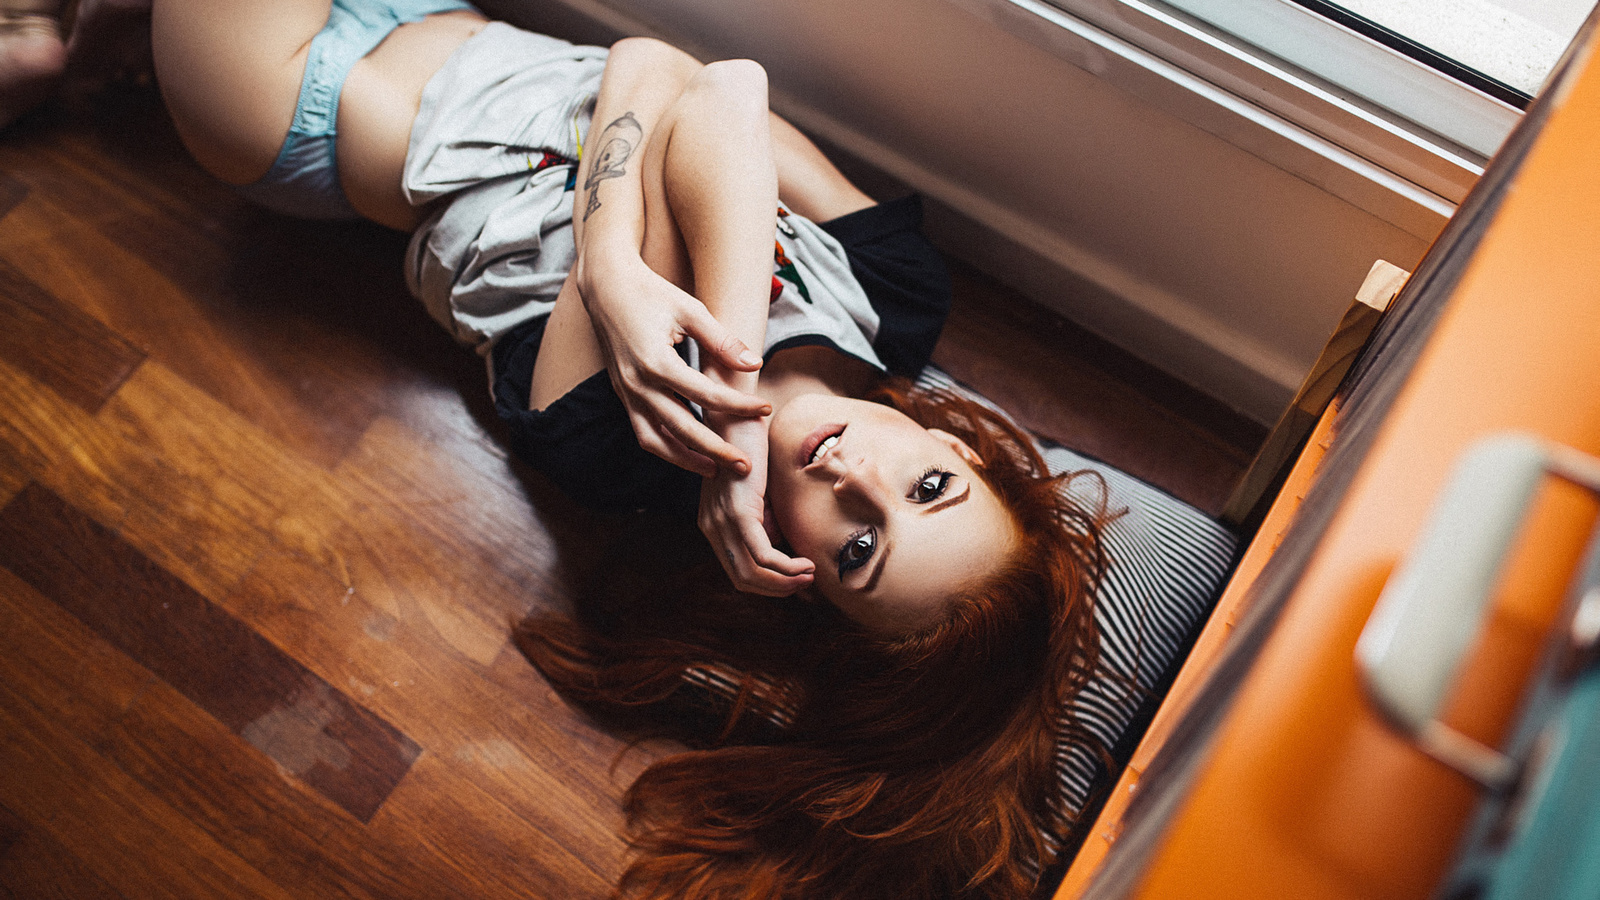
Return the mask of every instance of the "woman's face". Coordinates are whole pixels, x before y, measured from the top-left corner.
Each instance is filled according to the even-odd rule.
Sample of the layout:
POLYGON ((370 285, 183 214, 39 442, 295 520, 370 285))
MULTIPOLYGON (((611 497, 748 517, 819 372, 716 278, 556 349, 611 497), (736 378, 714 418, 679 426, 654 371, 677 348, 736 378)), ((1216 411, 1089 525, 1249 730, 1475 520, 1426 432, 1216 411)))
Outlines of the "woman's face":
POLYGON ((935 623, 946 611, 953 593, 984 578, 1008 557, 1016 543, 1013 522, 996 495, 974 472, 977 456, 962 440, 940 430, 924 428, 898 410, 876 403, 814 393, 794 399, 777 411, 770 424, 768 496, 779 528, 794 552, 816 564, 814 587, 855 621, 880 634, 904 634, 935 623))

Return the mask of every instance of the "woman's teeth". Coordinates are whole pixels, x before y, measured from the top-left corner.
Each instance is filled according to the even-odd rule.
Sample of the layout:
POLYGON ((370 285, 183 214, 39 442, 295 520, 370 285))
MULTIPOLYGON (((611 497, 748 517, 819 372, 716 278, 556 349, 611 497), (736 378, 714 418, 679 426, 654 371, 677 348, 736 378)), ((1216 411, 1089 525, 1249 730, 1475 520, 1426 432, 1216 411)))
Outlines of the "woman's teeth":
POLYGON ((826 452, 838 443, 840 439, 840 434, 834 434, 824 439, 818 446, 810 458, 810 462, 815 462, 827 453, 826 452))

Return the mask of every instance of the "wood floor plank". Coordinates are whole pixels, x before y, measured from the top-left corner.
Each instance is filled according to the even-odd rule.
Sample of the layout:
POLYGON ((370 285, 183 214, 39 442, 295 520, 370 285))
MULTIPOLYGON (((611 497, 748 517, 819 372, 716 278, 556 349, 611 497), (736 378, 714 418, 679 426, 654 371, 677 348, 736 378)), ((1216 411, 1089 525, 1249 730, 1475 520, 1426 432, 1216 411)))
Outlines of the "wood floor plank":
MULTIPOLYGON (((10 446, 0 439, 0 505, 6 503, 19 491, 32 480, 33 475, 17 450, 10 446)), ((0 410, 0 418, 4 418, 4 413, 0 410)))
POLYGON ((29 223, 5 233, 14 243, 28 237, 29 262, 67 279, 74 273, 106 271, 92 280, 113 290, 85 290, 72 297, 188 379, 331 467, 378 407, 397 412, 419 391, 481 392, 481 365, 434 326, 404 287, 401 262, 406 236, 370 224, 299 222, 262 211, 244 201, 188 160, 153 91, 98 114, 87 128, 68 122, 55 141, 23 150, 0 144, 0 168, 27 180, 36 199, 29 223), (174 289, 158 307, 115 288, 130 279, 155 279, 174 289), (342 384, 339 392, 320 390, 330 379, 342 384))
POLYGON ((118 900, 122 895, 64 847, 43 831, 31 828, 10 810, 0 806, 0 897, 15 900, 118 900))
POLYGON ((0 857, 4 857, 10 850, 29 830, 28 823, 2 804, 0 804, 0 857))
POLYGON ((96 412, 143 360, 145 355, 97 320, 59 300, 4 261, 0 259, 0 356, 77 406, 91 413, 96 412))
POLYGON ((95 426, 92 418, 80 408, 69 402, 0 358, 0 492, 6 499, 64 458, 95 426))
POLYGON ((31 485, 0 511, 0 563, 272 758, 289 773, 307 783, 363 821, 369 820, 421 751, 408 737, 354 702, 110 531, 41 487, 31 485))
MULTIPOLYGON (((386 256, 387 277, 376 272, 375 256, 344 235, 323 234, 320 246, 273 254, 271 247, 253 247, 246 253, 231 253, 201 244, 166 267, 183 274, 179 282, 138 255, 138 250, 74 218, 72 211, 34 193, 0 222, 0 243, 14 246, 10 261, 33 281, 105 323, 158 360, 308 457, 330 469, 358 439, 374 415, 391 403, 391 394, 426 378, 373 337, 401 322, 432 351, 401 345, 398 349, 450 359, 453 366, 471 365, 408 296, 398 280, 399 255, 386 256), (362 271, 332 273, 342 255, 333 248, 350 252, 362 271)), ((445 377, 462 377, 459 367, 445 377)))
POLYGON ((289 780, 273 761, 240 743, 228 729, 163 684, 142 695, 101 746, 101 753, 222 845, 299 898, 401 900, 475 896, 470 892, 441 878, 433 853, 415 845, 398 848, 385 841, 373 840, 369 828, 293 778, 289 780))
POLYGON ((0 567, 0 676, 31 703, 82 741, 93 746, 124 713, 134 699, 155 680, 149 671, 138 665, 79 621, 8 570, 0 567))
POLYGON ((29 186, 15 177, 0 170, 0 218, 4 217, 7 213, 27 196, 30 190, 29 186))
MULTIPOLYGON (((278 644, 289 648, 331 684, 339 685, 373 711, 413 737, 447 772, 493 796, 521 818, 522 828, 543 832, 584 858, 614 863, 623 851, 619 836, 621 792, 649 759, 641 752, 613 770, 612 763, 625 744, 582 720, 535 674, 509 690, 471 659, 456 651, 419 608, 403 609, 398 617, 370 603, 362 592, 348 593, 340 579, 301 553, 269 553, 227 601, 239 617, 278 644)), ((385 809, 417 794, 398 790, 385 809)))
POLYGON ((500 798, 455 778, 438 757, 429 756, 420 761, 412 777, 401 787, 394 805, 385 808, 373 822, 374 832, 398 845, 422 841, 442 857, 454 883, 483 886, 483 896, 571 898, 577 900, 609 896, 619 870, 602 877, 535 829, 527 828, 523 819, 503 804, 500 798))
POLYGON ((527 613, 537 598, 559 591, 558 555, 550 533, 512 475, 503 455, 469 435, 418 434, 395 420, 381 417, 332 477, 315 479, 306 493, 274 526, 280 543, 316 560, 375 606, 414 625, 430 623, 449 646, 483 666, 493 662, 509 639, 509 622, 527 613))
POLYGON ((6 145, 0 145, 0 168, 33 172, 42 164, 54 171, 66 171, 69 178, 115 192, 116 199, 106 207, 112 210, 135 207, 151 218, 170 220, 171 232, 182 235, 190 231, 226 236, 243 216, 254 216, 258 209, 198 167, 183 146, 165 110, 157 84, 115 85, 71 109, 58 110, 43 133, 28 134, 29 129, 11 129, 6 145), (94 174, 94 179, 84 179, 83 172, 94 174))
POLYGON ((9 683, 0 682, 0 802, 47 835, 125 897, 224 900, 230 898, 289 900, 290 896, 236 857, 26 701, 18 697, 9 683))
MULTIPOLYGON (((233 732, 94 634, 87 627, 5 569, 0 569, 0 677, 32 706, 137 780, 139 784, 228 849, 298 897, 430 900, 454 894, 413 851, 402 854, 369 840, 361 825, 332 802, 285 775, 276 762, 239 740, 233 732)), ((0 807, 0 858, 6 842, 27 832, 26 824, 0 807)), ((4 862, 0 859, 0 887, 4 886, 4 862)))
POLYGON ((270 541, 265 527, 322 470, 287 451, 275 439, 157 363, 146 362, 90 424, 78 432, 71 452, 40 473, 39 481, 100 521, 118 528, 122 536, 208 597, 221 596, 246 572, 270 541))

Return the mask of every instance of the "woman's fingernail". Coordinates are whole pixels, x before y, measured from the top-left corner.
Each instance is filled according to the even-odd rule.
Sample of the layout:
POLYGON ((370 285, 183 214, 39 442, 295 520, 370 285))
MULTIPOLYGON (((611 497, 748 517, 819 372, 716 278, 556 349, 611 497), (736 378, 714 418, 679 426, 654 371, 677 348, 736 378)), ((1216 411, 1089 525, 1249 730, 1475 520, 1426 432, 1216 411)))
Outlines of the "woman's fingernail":
POLYGON ((747 366, 759 366, 762 362, 761 357, 747 348, 740 354, 739 359, 741 363, 747 366))

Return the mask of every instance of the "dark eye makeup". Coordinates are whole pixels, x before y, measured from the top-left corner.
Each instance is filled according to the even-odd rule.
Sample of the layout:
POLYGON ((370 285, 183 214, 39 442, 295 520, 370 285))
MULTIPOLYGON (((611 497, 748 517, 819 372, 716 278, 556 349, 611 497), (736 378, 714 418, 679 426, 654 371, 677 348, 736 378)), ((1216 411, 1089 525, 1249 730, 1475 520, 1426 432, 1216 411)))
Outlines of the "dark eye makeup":
POLYGON ((842 580, 846 574, 859 568, 868 562, 877 548, 877 533, 875 529, 867 527, 851 535, 839 549, 837 556, 839 578, 842 580))
POLYGON ((932 502, 944 495, 954 477, 954 473, 937 467, 931 467, 916 480, 908 494, 908 499, 920 504, 924 504, 932 502))
MULTIPOLYGON (((846 539, 837 552, 838 575, 841 581, 847 573, 860 568, 870 560, 877 548, 877 533, 874 528, 868 527, 855 532, 846 539)), ((928 469, 914 481, 906 499, 918 504, 927 504, 939 499, 947 492, 955 473, 934 466, 928 469)))

